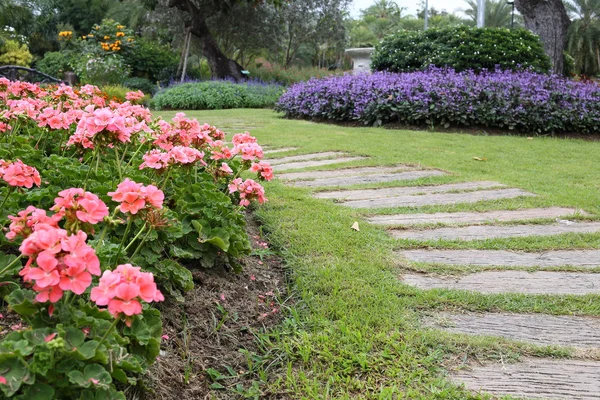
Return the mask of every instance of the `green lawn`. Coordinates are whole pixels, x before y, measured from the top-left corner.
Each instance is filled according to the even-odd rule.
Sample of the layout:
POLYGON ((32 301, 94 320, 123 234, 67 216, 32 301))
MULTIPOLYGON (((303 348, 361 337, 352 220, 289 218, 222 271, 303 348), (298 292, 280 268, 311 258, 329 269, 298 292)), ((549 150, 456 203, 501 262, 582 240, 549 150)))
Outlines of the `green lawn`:
MULTIPOLYGON (((257 375, 265 398, 270 394, 309 399, 358 398, 391 399, 401 398, 444 399, 483 398, 473 397, 446 379, 446 372, 477 360, 501 359, 508 362, 524 355, 542 355, 558 357, 577 357, 575 352, 565 348, 529 346, 506 340, 466 337, 421 329, 418 318, 438 310, 507 311, 600 315, 600 296, 485 295, 449 290, 420 291, 402 284, 397 276, 408 269, 450 274, 461 274, 474 269, 421 266, 410 267, 394 258, 393 249, 424 247, 419 243, 391 239, 384 230, 361 221, 367 213, 424 212, 505 209, 550 206, 576 207, 595 214, 600 211, 597 199, 600 187, 600 143, 539 137, 493 136, 345 127, 282 119, 270 110, 227 110, 187 113, 200 121, 215 125, 230 133, 248 130, 262 143, 275 147, 299 147, 295 152, 273 154, 273 158, 287 155, 337 150, 371 158, 346 165, 388 165, 407 163, 446 170, 453 175, 415 181, 409 185, 490 180, 534 192, 536 197, 452 206, 371 210, 355 210, 335 205, 333 201, 312 199, 310 190, 287 187, 276 181, 267 186, 268 204, 256 210, 270 241, 281 253, 289 267, 294 306, 289 311, 288 317, 278 330, 260 338, 266 346, 261 365, 265 373, 257 375), (354 221, 360 221, 360 233, 350 228, 354 221), (477 162, 473 157, 486 158, 477 162)), ((580 248, 600 248, 600 234, 570 234, 534 240, 525 238, 478 241, 472 248, 534 250, 580 248)), ((428 247, 465 248, 460 242, 447 241, 424 244, 428 247)), ((175 112, 156 112, 166 118, 175 112)))

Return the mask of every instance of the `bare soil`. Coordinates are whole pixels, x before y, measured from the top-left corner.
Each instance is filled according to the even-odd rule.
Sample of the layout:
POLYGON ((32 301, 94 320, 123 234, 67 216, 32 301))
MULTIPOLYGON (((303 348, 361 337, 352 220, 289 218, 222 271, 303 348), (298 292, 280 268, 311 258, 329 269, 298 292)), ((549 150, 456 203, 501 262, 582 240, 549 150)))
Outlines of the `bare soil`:
POLYGON ((282 263, 270 249, 259 233, 259 227, 253 219, 248 217, 248 231, 254 251, 252 255, 242 259, 243 272, 237 274, 223 266, 207 269, 194 270, 195 289, 186 294, 184 303, 166 302, 159 306, 162 313, 164 334, 159 360, 150 371, 151 380, 150 389, 143 397, 149 400, 233 399, 242 397, 236 391, 236 387, 248 389, 257 378, 254 372, 248 370, 247 353, 260 353, 255 335, 269 329, 281 321, 281 302, 285 299, 286 285, 282 263))

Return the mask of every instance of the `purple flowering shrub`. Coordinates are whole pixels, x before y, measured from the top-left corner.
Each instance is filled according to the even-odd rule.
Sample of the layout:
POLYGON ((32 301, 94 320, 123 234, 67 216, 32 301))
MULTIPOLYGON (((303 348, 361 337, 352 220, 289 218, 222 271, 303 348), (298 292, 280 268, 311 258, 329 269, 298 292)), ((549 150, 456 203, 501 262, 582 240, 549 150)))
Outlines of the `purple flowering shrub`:
POLYGON ((509 129, 530 133, 600 133, 600 86, 572 81, 556 76, 551 76, 529 72, 483 72, 479 74, 469 71, 458 73, 452 70, 432 68, 426 71, 407 73, 393 73, 379 72, 371 75, 339 76, 311 80, 291 86, 281 97, 276 106, 276 110, 283 112, 286 117, 322 120, 345 121, 359 121, 369 124, 403 123, 409 125, 480 126, 509 129))

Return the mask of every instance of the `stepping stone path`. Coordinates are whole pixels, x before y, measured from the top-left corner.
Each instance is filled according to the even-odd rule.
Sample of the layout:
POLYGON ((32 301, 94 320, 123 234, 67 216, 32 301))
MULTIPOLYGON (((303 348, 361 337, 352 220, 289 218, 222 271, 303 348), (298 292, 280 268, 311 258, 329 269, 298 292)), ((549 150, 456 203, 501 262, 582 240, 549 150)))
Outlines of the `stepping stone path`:
POLYGON ((552 316, 537 314, 516 314, 504 313, 464 314, 439 313, 434 320, 426 321, 427 326, 444 329, 450 332, 477 335, 497 336, 515 340, 525 341, 541 345, 555 345, 570 346, 580 348, 600 348, 600 318, 594 317, 564 316, 552 316))
POLYGON ((580 250, 550 251, 542 253, 520 253, 501 250, 410 250, 401 252, 400 255, 414 262, 418 262, 435 264, 462 265, 488 267, 494 266, 515 267, 549 267, 574 266, 587 268, 600 267, 600 250, 580 250))
MULTIPOLYGON (((443 277, 419 273, 409 273, 402 276, 403 283, 424 290, 437 289, 460 290, 483 294, 558 295, 600 295, 600 273, 559 271, 539 271, 531 272, 515 269, 527 267, 550 268, 573 267, 585 269, 600 267, 600 250, 557 250, 540 253, 499 250, 420 250, 398 251, 400 260, 429 265, 448 265, 482 267, 495 267, 492 271, 482 271, 455 277, 443 277)), ((569 220, 573 215, 588 215, 572 208, 551 207, 519 210, 499 210, 480 212, 433 213, 377 215, 366 219, 373 224, 390 227, 422 227, 408 230, 394 229, 389 231, 394 237, 419 241, 455 240, 466 241, 481 239, 520 237, 537 237, 570 233, 600 233, 600 222, 578 222, 569 220), (527 222, 542 219, 555 219, 552 224, 532 224, 527 222), (500 226, 497 222, 518 222, 522 224, 500 226), (461 226, 425 228, 437 224, 461 226)), ((534 399, 600 399, 600 361, 560 360, 537 358, 509 364, 471 365, 450 377, 472 391, 534 399)), ((424 320, 424 326, 461 334, 490 336, 540 345, 566 346, 586 350, 600 350, 600 318, 588 316, 571 316, 536 314, 491 313, 466 314, 438 312, 424 320)), ((521 189, 508 187, 498 182, 481 181, 425 186, 403 186, 374 189, 320 191, 313 193, 314 197, 333 200, 343 206, 355 208, 414 207, 437 205, 467 204, 536 195, 521 189)), ((327 187, 411 180, 446 175, 443 171, 407 166, 375 166, 321 171, 299 172, 278 174, 279 178, 294 186, 311 187, 327 187)), ((273 163, 276 169, 285 169, 313 167, 363 159, 338 152, 326 152, 278 159, 273 163)))
POLYGON ((518 237, 558 235, 568 233, 592 233, 600 231, 600 222, 588 222, 586 223, 576 223, 568 224, 556 223, 548 225, 525 225, 491 226, 487 225, 481 226, 474 226, 455 228, 451 227, 420 231, 400 231, 396 230, 391 232, 394 237, 401 239, 405 239, 421 241, 452 240, 459 240, 463 241, 518 237))
POLYGON ((313 167, 356 161, 366 159, 366 157, 354 156, 356 157, 350 157, 347 153, 337 152, 324 152, 320 153, 316 153, 292 156, 268 160, 275 171, 313 167))
POLYGON ((530 359, 523 362, 512 364, 492 364, 475 368, 471 371, 463 371, 456 376, 457 380, 473 391, 491 393, 495 395, 511 395, 518 398, 537 399, 559 399, 596 400, 600 399, 600 363, 592 361, 539 359, 530 359))
POLYGON ((549 208, 542 208, 519 210, 498 210, 483 212, 466 212, 421 214, 407 214, 385 215, 376 216, 366 219, 371 223, 379 225, 398 226, 411 226, 427 224, 474 224, 496 222, 500 222, 517 221, 529 219, 561 218, 566 218, 576 213, 575 209, 555 207, 549 208))
POLYGON ((533 294, 552 294, 573 295, 600 294, 600 274, 567 272, 553 272, 543 271, 537 272, 515 271, 488 271, 470 274, 457 278, 442 278, 420 274, 406 274, 403 278, 403 282, 421 289, 450 289, 461 290, 491 294, 510 293, 533 294))

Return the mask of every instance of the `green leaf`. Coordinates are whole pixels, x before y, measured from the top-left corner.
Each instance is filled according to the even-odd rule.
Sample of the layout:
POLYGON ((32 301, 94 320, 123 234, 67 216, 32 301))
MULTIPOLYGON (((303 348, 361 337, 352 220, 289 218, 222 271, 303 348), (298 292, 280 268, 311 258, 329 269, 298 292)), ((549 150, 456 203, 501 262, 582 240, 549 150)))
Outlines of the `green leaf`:
POLYGON ((22 384, 31 381, 33 384, 35 377, 31 376, 26 363, 21 357, 14 357, 13 358, 0 361, 0 376, 3 376, 8 383, 0 385, 0 388, 6 397, 10 397, 18 391, 22 384))
POLYGON ((32 385, 27 387, 23 392, 23 394, 14 399, 21 400, 46 400, 54 398, 55 391, 53 387, 47 384, 37 382, 32 385))
POLYGON ((105 368, 98 364, 87 364, 83 371, 75 370, 68 373, 69 381, 74 384, 86 388, 92 387, 105 388, 109 388, 109 386, 112 382, 111 376, 105 368))
POLYGON ((34 303, 35 301, 34 299, 35 295, 33 291, 29 290, 17 289, 11 293, 5 298, 11 308, 21 316, 23 317, 27 317, 31 316, 37 312, 38 308, 34 303))

